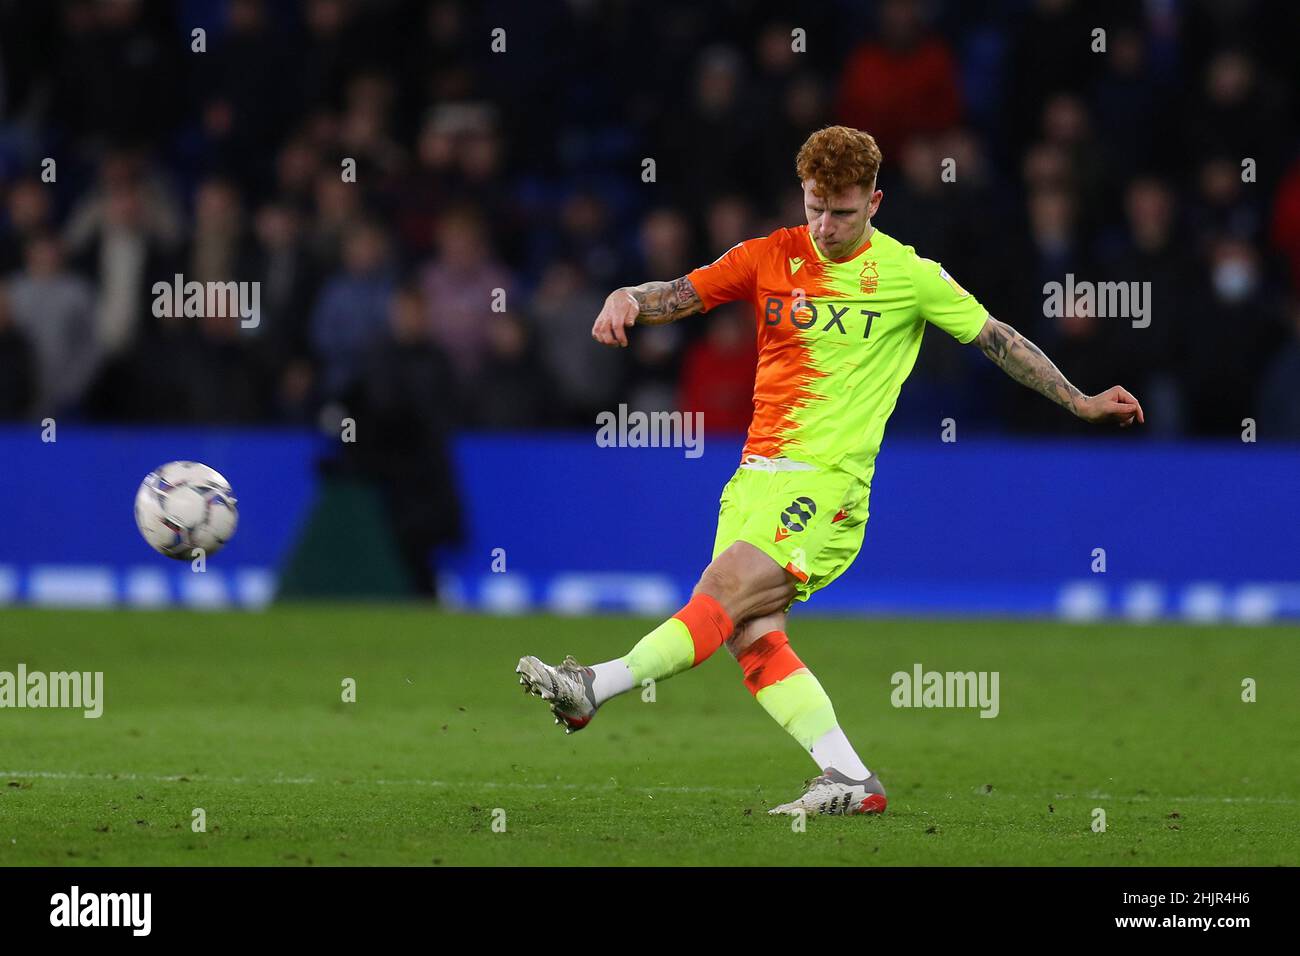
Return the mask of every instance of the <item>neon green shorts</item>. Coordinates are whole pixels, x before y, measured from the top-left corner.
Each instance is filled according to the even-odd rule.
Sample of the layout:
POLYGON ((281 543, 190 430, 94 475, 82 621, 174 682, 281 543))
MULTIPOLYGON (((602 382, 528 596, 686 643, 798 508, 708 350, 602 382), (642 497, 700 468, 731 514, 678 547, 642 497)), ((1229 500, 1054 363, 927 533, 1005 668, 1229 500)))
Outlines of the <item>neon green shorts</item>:
POLYGON ((744 541, 760 549, 797 578, 795 600, 806 601, 816 591, 833 581, 851 565, 861 548, 868 516, 869 486, 857 478, 833 467, 813 470, 775 470, 740 467, 722 490, 713 558, 736 541, 744 541))

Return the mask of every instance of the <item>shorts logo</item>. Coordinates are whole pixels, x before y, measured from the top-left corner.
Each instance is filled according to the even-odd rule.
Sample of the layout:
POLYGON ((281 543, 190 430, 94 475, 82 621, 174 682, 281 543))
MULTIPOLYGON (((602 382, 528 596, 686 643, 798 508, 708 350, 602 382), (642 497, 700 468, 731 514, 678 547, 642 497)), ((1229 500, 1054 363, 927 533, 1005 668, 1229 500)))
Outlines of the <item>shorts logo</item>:
POLYGON ((791 534, 805 530, 808 523, 815 514, 817 509, 814 501, 806 496, 802 496, 795 499, 781 514, 781 523, 784 529, 778 528, 776 534, 776 541, 780 541, 791 534))

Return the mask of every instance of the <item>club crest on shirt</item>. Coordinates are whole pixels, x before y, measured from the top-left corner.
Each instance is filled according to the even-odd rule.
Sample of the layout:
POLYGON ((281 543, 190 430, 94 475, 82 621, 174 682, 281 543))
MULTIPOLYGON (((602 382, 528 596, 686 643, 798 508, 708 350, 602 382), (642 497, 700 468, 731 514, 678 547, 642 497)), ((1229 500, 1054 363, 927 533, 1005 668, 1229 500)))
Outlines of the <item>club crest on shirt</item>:
POLYGON ((877 290, 878 281, 877 260, 868 260, 864 264, 860 274, 860 292, 868 294, 874 294, 877 290))

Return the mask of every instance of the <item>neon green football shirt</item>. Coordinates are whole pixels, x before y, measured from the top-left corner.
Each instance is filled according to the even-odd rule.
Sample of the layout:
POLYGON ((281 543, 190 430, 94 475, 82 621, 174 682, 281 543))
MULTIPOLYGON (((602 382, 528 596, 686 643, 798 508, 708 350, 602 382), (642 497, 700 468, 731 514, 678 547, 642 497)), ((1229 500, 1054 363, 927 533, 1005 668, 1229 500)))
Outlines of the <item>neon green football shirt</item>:
POLYGON ((754 413, 743 454, 789 458, 844 470, 869 484, 886 423, 895 406, 902 385, 914 366, 927 320, 966 344, 976 337, 988 316, 982 305, 934 261, 918 256, 914 250, 876 229, 858 250, 839 261, 824 258, 803 225, 739 243, 711 264, 687 274, 707 310, 729 301, 748 301, 754 305, 757 330, 758 360, 754 394, 754 413))

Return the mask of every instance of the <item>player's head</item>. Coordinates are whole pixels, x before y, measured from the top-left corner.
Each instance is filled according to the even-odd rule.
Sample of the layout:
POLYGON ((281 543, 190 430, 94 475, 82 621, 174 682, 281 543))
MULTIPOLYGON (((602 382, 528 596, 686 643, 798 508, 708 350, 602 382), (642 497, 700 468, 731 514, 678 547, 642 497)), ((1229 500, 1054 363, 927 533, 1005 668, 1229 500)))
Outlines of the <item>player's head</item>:
POLYGON ((882 158, 880 150, 871 134, 842 126, 832 126, 814 132, 798 151, 796 169, 804 191, 804 203, 810 234, 823 254, 830 258, 841 258, 859 246, 883 195, 875 186, 882 158))

